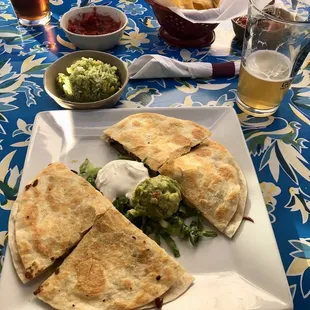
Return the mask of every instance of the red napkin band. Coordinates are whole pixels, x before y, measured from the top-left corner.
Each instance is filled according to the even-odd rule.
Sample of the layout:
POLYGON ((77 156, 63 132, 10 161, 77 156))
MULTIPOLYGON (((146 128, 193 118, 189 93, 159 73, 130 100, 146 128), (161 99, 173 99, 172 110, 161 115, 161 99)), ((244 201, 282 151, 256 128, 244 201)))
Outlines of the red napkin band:
POLYGON ((236 75, 235 68, 235 63, 231 61, 231 62, 218 63, 212 64, 213 72, 212 76, 213 78, 220 77, 233 77, 236 75))

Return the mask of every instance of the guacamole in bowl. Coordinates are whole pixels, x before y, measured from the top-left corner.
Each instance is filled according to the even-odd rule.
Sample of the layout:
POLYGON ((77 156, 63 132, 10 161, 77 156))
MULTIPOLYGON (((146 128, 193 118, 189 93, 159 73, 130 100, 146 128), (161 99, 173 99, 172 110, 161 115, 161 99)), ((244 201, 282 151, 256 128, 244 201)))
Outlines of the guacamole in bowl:
POLYGON ((66 68, 67 74, 59 73, 56 80, 57 85, 64 99, 75 102, 90 102, 97 101, 108 98, 114 94, 119 90, 121 85, 117 67, 113 66, 102 61, 91 58, 82 57, 82 58, 74 63, 69 67, 66 68))
POLYGON ((121 98, 127 86, 129 78, 129 74, 127 64, 117 57, 113 55, 99 51, 89 50, 82 50, 67 54, 58 59, 47 68, 44 75, 44 87, 46 92, 51 98, 55 100, 57 104, 66 109, 76 109, 81 110, 85 109, 110 108, 114 107, 121 98))

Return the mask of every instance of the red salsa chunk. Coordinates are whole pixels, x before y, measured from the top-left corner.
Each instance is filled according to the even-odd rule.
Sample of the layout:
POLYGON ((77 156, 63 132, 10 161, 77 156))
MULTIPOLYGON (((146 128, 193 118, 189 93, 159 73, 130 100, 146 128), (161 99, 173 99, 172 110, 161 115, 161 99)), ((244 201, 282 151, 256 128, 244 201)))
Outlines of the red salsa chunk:
POLYGON ((84 35, 101 35, 111 33, 118 30, 121 26, 121 22, 116 21, 108 15, 102 15, 97 13, 96 8, 91 12, 80 14, 79 18, 75 19, 69 19, 68 30, 74 33, 84 35))
POLYGON ((246 28, 247 21, 247 17, 245 16, 241 16, 243 17, 240 17, 236 19, 235 20, 238 25, 244 28, 246 28))

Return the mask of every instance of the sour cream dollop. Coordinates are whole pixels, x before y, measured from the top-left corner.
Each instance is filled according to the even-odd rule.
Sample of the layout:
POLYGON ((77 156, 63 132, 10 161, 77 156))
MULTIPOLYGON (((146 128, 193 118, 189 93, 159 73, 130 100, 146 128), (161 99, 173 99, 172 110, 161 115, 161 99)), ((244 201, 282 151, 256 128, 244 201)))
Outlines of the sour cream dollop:
POLYGON ((142 163, 134 161, 124 160, 116 160, 110 162, 100 169, 97 175, 96 182, 96 186, 104 196, 108 198, 112 202, 118 197, 125 196, 131 199, 133 192, 139 183, 150 177, 147 169, 142 163))

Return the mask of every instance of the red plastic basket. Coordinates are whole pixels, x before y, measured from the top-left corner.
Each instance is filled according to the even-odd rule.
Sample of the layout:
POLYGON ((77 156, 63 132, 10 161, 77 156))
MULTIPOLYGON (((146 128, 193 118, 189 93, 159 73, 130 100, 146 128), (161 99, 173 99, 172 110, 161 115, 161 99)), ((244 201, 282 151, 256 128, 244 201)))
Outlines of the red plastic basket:
POLYGON ((144 0, 150 4, 159 23, 161 27, 160 33, 167 42, 172 45, 185 46, 190 46, 194 47, 210 45, 214 40, 215 36, 213 31, 217 26, 218 24, 193 23, 186 20, 170 10, 170 9, 162 6, 156 3, 152 0, 144 0))

